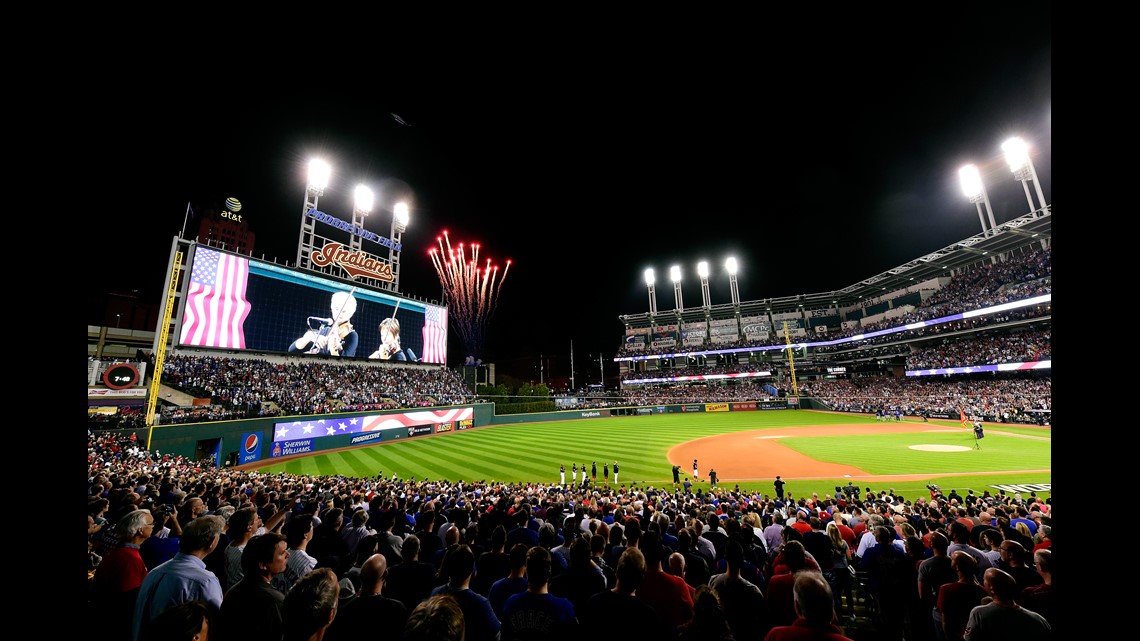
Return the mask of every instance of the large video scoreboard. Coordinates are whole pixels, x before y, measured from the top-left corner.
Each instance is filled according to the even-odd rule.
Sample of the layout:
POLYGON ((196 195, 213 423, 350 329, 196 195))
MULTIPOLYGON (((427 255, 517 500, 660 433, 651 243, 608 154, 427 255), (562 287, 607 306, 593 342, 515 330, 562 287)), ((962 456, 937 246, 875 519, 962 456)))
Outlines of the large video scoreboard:
POLYGON ((341 357, 358 359, 375 358, 446 364, 447 308, 359 287, 196 244, 182 288, 183 301, 177 328, 178 345, 185 346, 299 354, 329 352, 316 349, 313 345, 337 345, 341 357), (381 322, 389 331, 398 324, 399 352, 382 348, 381 322), (347 317, 348 325, 338 322, 347 317))

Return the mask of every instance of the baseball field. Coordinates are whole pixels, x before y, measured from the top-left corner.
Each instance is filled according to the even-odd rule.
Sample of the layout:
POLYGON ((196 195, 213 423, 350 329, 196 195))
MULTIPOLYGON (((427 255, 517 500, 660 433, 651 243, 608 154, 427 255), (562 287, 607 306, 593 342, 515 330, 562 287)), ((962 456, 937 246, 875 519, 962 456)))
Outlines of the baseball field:
POLYGON ((588 470, 595 461, 598 469, 597 485, 603 484, 602 463, 610 464, 610 485, 615 487, 612 469, 615 461, 620 465, 620 486, 672 486, 672 465, 680 465, 682 477, 692 477, 692 459, 698 459, 700 476, 693 489, 707 489, 709 468, 716 470, 721 488, 773 493, 772 480, 779 474, 795 496, 834 494, 835 486, 853 485, 878 491, 891 489, 908 500, 928 495, 927 483, 958 492, 1035 492, 1043 499, 1051 494, 1051 428, 1022 425, 986 424, 984 440, 976 441, 972 430, 954 421, 923 421, 879 422, 872 416, 803 410, 648 415, 505 425, 306 456, 258 468, 262 472, 361 477, 398 474, 399 478, 559 483, 559 464, 565 464, 568 484, 573 463, 588 470))

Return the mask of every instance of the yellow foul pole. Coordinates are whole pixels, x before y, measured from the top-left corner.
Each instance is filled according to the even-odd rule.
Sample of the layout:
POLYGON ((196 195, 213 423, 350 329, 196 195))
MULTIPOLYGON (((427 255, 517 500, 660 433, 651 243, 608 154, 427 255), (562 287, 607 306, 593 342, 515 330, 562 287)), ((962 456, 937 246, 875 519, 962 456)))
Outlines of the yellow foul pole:
POLYGON ((148 429, 146 445, 147 450, 151 450, 155 410, 160 391, 165 352, 168 343, 169 327, 174 307, 178 278, 182 261, 183 253, 180 249, 175 255, 170 280, 168 285, 166 305, 161 324, 161 328, 154 363, 154 370, 148 396, 145 425, 148 429))
POLYGON ((788 328, 787 321, 784 321, 783 326, 788 355, 793 387, 793 394, 798 400, 798 390, 794 366, 794 358, 793 353, 794 351, 791 344, 788 328))

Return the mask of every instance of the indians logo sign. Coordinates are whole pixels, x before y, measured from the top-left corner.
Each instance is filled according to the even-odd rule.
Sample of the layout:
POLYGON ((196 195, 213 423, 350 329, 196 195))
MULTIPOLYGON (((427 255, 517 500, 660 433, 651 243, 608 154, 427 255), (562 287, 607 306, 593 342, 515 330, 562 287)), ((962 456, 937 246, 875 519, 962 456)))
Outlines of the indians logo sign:
POLYGON ((395 281, 391 264, 371 257, 364 253, 347 250, 341 243, 326 243, 319 252, 312 255, 311 259, 314 265, 321 267, 334 264, 347 272, 352 279, 363 276, 387 282, 395 281))

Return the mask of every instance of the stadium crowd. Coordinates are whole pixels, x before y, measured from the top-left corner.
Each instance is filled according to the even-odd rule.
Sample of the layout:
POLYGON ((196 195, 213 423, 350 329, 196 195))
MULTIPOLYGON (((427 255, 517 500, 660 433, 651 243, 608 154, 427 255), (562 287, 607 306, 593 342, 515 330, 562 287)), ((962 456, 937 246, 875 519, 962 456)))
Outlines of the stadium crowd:
POLYGON ((1035 422, 1037 417, 1049 415, 1034 413, 1038 410, 1051 410, 1051 377, 1047 374, 1027 372, 1006 374, 1000 377, 971 375, 948 377, 909 377, 905 378, 873 377, 808 381, 800 385, 800 393, 820 399, 834 410, 873 413, 880 409, 901 410, 908 415, 935 413, 957 418, 960 411, 971 417, 982 417, 986 420, 1035 422))
POLYGON ((948 340, 938 345, 929 346, 913 353, 906 359, 906 368, 910 370, 998 364, 1047 360, 1051 358, 1051 329, 1031 331, 1013 332, 948 340))
POLYGON ((441 627, 467 639, 571 639, 608 630, 625 638, 775 640, 864 631, 883 639, 975 639, 1019 604, 1018 628, 1032 638, 1047 638, 1055 615, 1051 597, 1051 504, 1034 495, 944 492, 932 485, 929 496, 903 497, 888 489, 837 488, 836 496, 798 496, 779 482, 781 496, 723 488, 559 486, 551 482, 423 481, 270 474, 211 466, 140 449, 134 433, 88 433, 89 623, 96 639, 146 641, 157 639, 243 639, 453 638, 427 635, 441 627))
MULTIPOLYGON (((1051 293, 1051 250, 1037 249, 1031 252, 1009 257, 1003 262, 980 261, 970 269, 951 278, 948 283, 905 314, 876 322, 863 324, 848 329, 830 328, 825 339, 830 341, 893 328, 1051 293)), ((859 342, 813 348, 821 352, 845 350, 870 344, 876 344, 938 333, 967 330, 1016 320, 1046 316, 1052 311, 1044 306, 1033 306, 1001 312, 982 317, 894 333, 859 342)), ((720 343, 706 347, 718 349, 760 347, 783 343, 785 339, 779 331, 754 340, 742 340, 729 343, 720 343)), ((641 350, 624 341, 618 351, 621 356, 676 353, 677 347, 654 347, 647 345, 641 350)), ((809 335, 805 337, 793 338, 793 342, 817 340, 809 335)), ((700 351, 690 347, 681 351, 700 351)))

